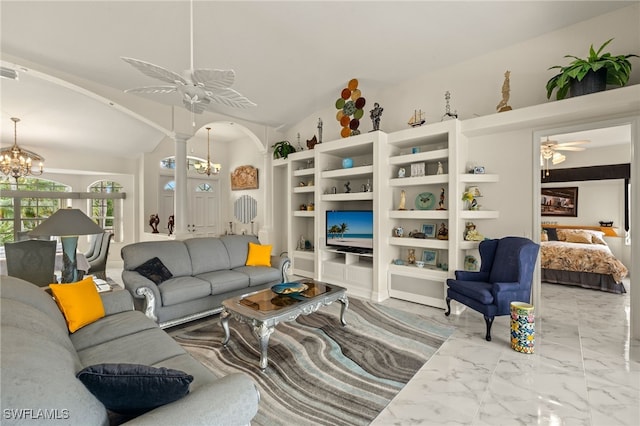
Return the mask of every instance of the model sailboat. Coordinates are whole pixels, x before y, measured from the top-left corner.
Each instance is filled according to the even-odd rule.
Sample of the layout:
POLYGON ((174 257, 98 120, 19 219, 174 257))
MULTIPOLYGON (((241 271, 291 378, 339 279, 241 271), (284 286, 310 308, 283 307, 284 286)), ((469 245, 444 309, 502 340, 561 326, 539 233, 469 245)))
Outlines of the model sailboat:
POLYGON ((412 127, 416 127, 420 126, 426 122, 425 118, 424 117, 424 113, 420 110, 414 110, 414 114, 413 115, 408 122, 408 124, 412 127))

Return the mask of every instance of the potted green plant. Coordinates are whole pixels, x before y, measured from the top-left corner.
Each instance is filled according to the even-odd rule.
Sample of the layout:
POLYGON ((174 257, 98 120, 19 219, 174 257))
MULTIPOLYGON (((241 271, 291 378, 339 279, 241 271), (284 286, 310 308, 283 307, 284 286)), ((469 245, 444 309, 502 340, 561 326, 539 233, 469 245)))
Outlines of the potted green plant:
POLYGON ((276 159, 281 158, 286 159, 290 153, 296 152, 296 148, 291 145, 289 141, 284 140, 276 143, 272 146, 273 150, 273 158, 276 159))
POLYGON ((620 86, 624 86, 628 81, 632 68, 629 58, 639 56, 633 54, 613 56, 609 53, 600 53, 614 38, 607 40, 596 52, 592 46, 590 46, 588 58, 584 59, 571 55, 565 55, 565 58, 575 58, 568 66, 553 66, 548 69, 559 69, 560 73, 552 77, 546 84, 548 100, 554 89, 558 89, 556 94, 557 100, 564 99, 567 95, 576 96, 605 90, 607 84, 620 86))

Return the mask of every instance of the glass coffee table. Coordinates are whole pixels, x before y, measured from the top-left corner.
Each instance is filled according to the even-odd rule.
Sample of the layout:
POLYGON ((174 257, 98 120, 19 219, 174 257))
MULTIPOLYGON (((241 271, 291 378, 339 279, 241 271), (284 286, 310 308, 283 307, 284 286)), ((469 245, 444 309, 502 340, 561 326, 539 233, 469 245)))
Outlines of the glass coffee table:
POLYGON ((230 317, 247 324, 258 341, 260 348, 260 368, 264 370, 268 364, 267 352, 269 339, 278 323, 294 321, 299 315, 308 315, 338 300, 342 304, 340 318, 342 325, 347 325, 344 317, 348 306, 348 300, 345 288, 308 279, 296 281, 307 286, 306 290, 299 293, 287 294, 277 294, 270 288, 224 300, 220 319, 225 335, 222 345, 226 345, 230 339, 230 335, 228 322, 230 317))

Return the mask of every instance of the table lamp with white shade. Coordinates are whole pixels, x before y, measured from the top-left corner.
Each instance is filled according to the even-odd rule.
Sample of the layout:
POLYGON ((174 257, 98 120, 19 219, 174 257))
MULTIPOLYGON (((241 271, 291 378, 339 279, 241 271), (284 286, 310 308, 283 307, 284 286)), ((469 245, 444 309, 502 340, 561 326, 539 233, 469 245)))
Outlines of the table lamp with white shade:
POLYGON ((63 269, 61 279, 61 283, 68 283, 77 281, 81 278, 78 273, 76 253, 78 240, 78 235, 87 235, 100 234, 105 231, 79 209, 67 208, 61 208, 35 228, 29 232, 29 236, 37 237, 42 236, 60 236, 63 252, 63 269))

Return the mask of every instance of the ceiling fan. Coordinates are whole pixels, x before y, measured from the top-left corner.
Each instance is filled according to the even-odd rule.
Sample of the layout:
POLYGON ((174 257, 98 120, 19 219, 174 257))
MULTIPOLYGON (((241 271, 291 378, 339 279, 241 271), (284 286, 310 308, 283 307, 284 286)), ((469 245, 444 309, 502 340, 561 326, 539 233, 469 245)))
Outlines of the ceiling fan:
POLYGON ((547 135, 547 139, 541 143, 540 152, 540 163, 542 168, 546 166, 546 170, 543 170, 543 176, 549 176, 549 160, 554 165, 560 164, 566 160, 566 156, 558 151, 583 151, 587 148, 579 145, 588 144, 591 141, 585 140, 573 141, 560 143, 560 142, 552 140, 551 141, 547 135))
POLYGON ((231 70, 207 69, 194 69, 193 50, 193 0, 190 1, 190 17, 191 67, 181 75, 157 65, 144 61, 128 57, 121 57, 121 59, 133 66, 145 75, 169 84, 166 85, 148 86, 124 90, 128 93, 169 93, 176 92, 180 93, 185 107, 193 113, 202 113, 205 109, 210 108, 215 104, 238 108, 249 108, 257 105, 235 90, 230 88, 235 80, 235 72, 231 70))

